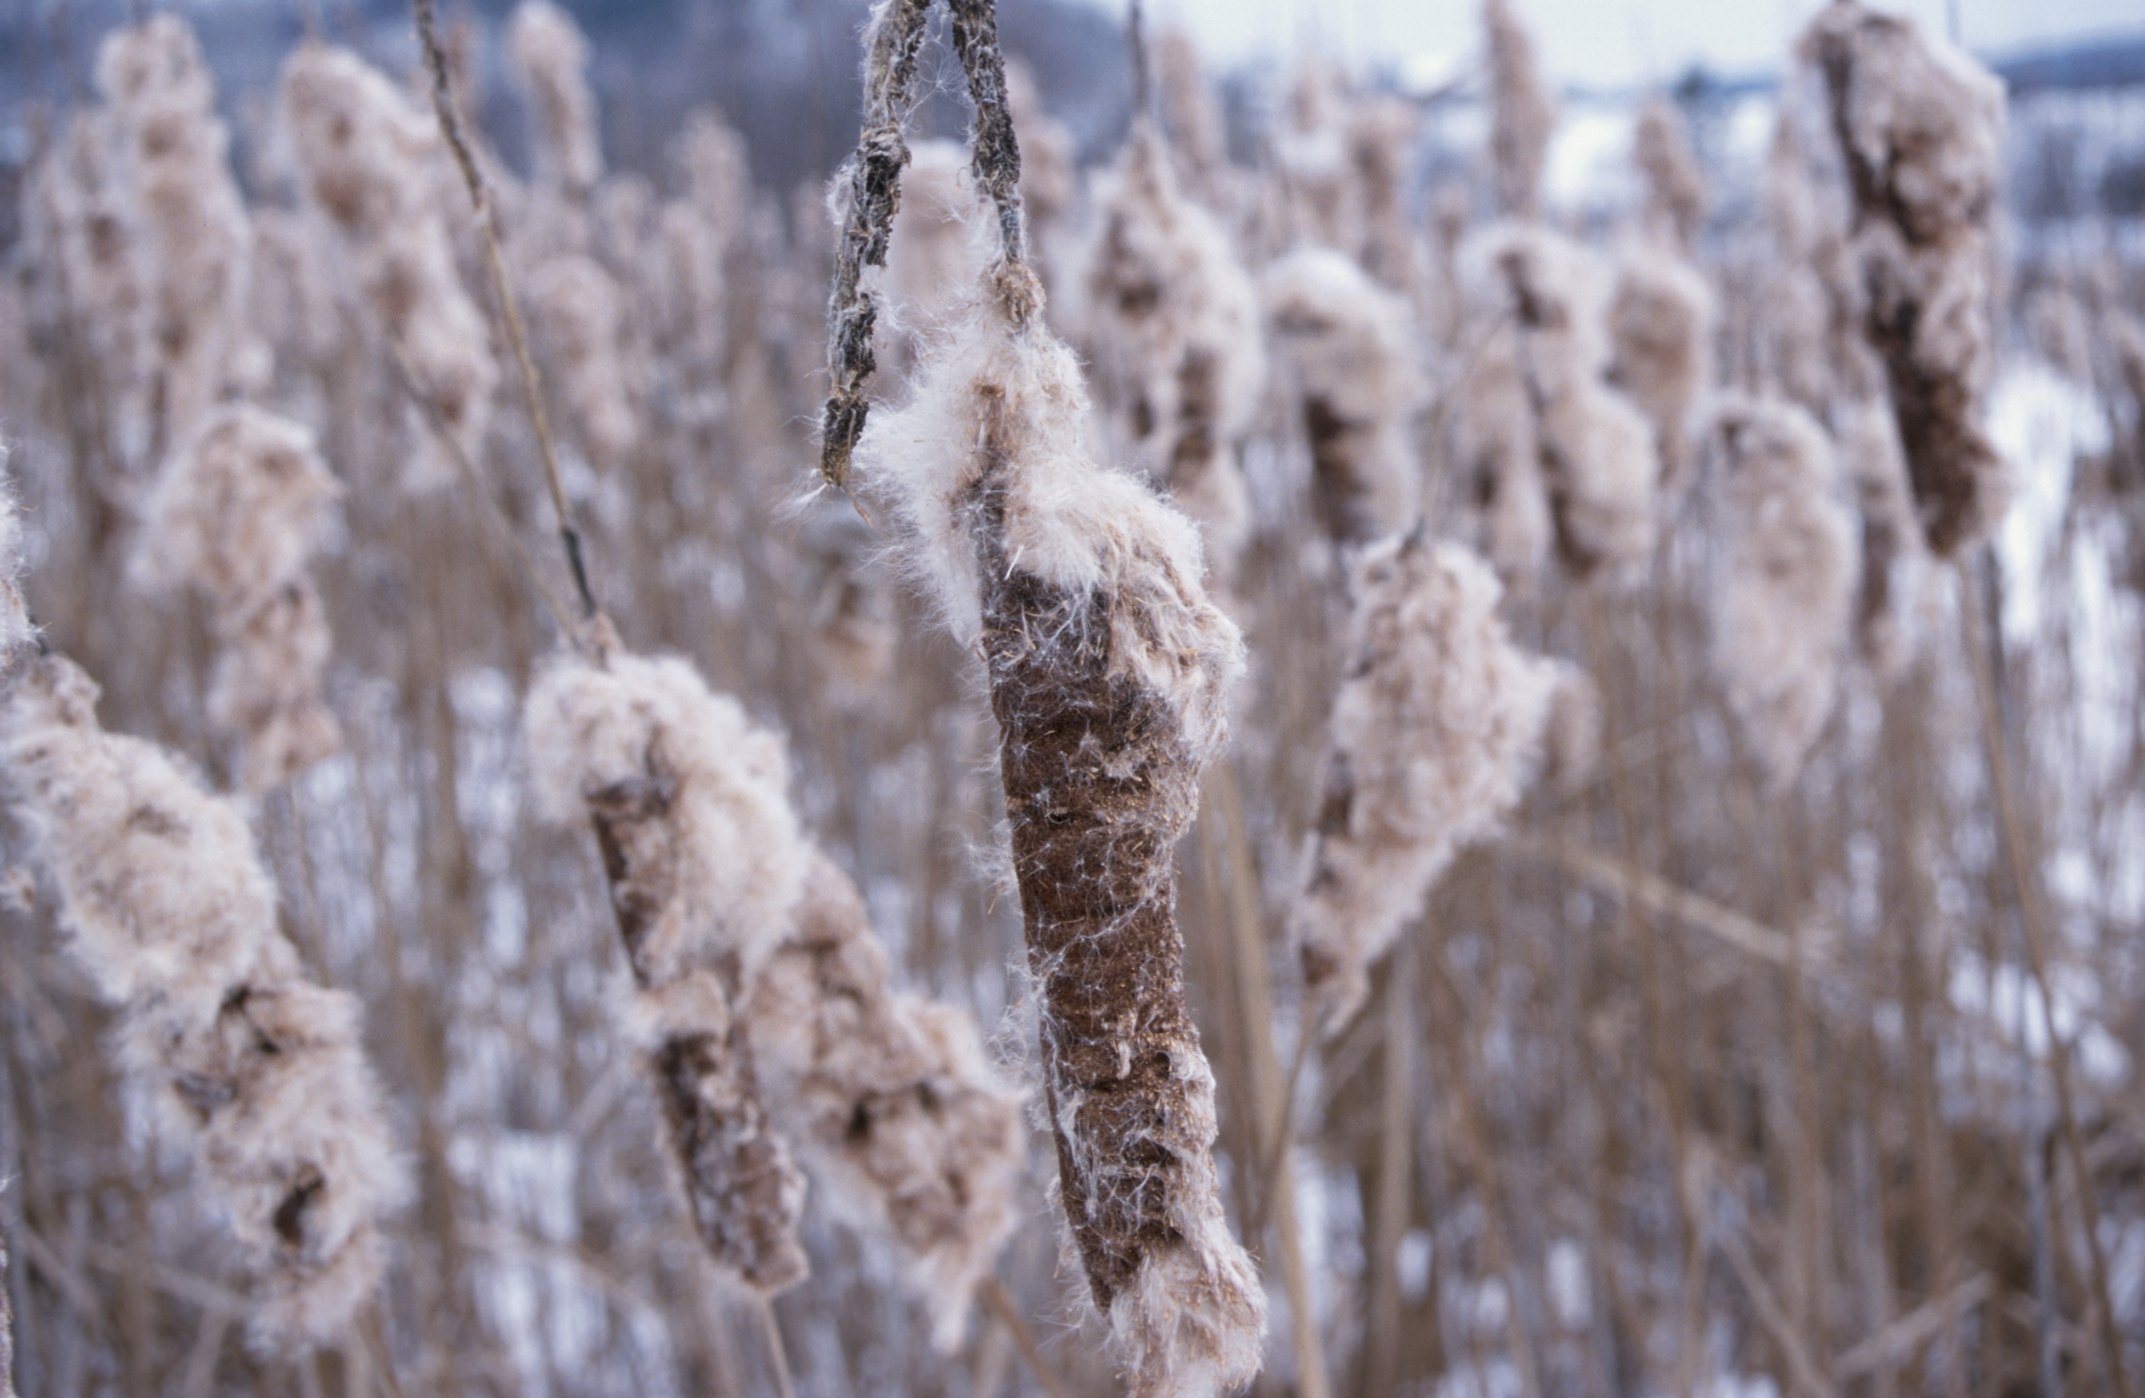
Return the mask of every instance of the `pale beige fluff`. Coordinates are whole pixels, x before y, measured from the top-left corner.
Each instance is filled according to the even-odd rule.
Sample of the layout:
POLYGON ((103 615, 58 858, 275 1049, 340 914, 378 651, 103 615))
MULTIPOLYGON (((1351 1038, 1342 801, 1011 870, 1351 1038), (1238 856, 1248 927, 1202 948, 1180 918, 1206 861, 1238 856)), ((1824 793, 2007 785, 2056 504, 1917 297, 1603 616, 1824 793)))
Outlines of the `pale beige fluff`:
POLYGON ((1680 256, 1649 248, 1632 248, 1620 257, 1606 319, 1612 350, 1607 380, 1630 398, 1651 423, 1662 468, 1662 492, 1672 503, 1689 483, 1696 426, 1692 416, 1702 396, 1711 388, 1714 371, 1713 342, 1719 310, 1711 288, 1696 266, 1680 256))
POLYGON ((1180 191, 1168 152, 1150 123, 1141 121, 1102 197, 1103 231, 1087 270, 1088 329, 1099 369, 1120 407, 1123 434, 1138 462, 1200 526, 1208 562, 1218 579, 1230 579, 1252 523, 1235 449, 1255 415, 1266 375, 1256 288, 1217 221, 1180 191))
POLYGON ((1808 413, 1786 402, 1729 395, 1717 406, 1709 438, 1717 459, 1725 574, 1714 589, 1714 654, 1732 710, 1747 742, 1775 789, 1790 785, 1831 712, 1850 625, 1856 577, 1856 550, 1851 516, 1838 495, 1837 465, 1824 431, 1808 413))
POLYGON ((628 382, 621 293, 617 282, 599 262, 579 253, 561 253, 542 262, 529 277, 529 312, 555 367, 570 421, 577 428, 600 467, 622 467, 640 439, 640 417, 628 382))
POLYGON ((1314 459, 1314 497, 1328 531, 1344 541, 1359 542, 1410 528, 1420 508, 1421 471, 1406 430, 1423 394, 1405 303, 1372 280, 1351 258, 1328 249, 1300 249, 1268 267, 1260 284, 1267 323, 1292 373, 1314 459))
POLYGON ((107 999, 123 1006, 120 1065, 154 1094, 165 1128, 189 1144, 263 1294, 252 1328, 263 1342, 283 1346, 341 1341, 377 1289, 386 1257, 379 1226, 409 1195, 407 1173, 387 1130, 382 1094, 363 1056, 358 1002, 351 996, 307 983, 276 923, 275 893, 238 807, 212 795, 154 743, 101 731, 95 718, 96 685, 72 662, 55 656, 37 659, 15 685, 6 710, 5 748, 14 808, 59 894, 70 953, 107 999))
POLYGON ((1516 802, 1539 747, 1554 681, 1552 666, 1515 646, 1497 612, 1502 590, 1488 564, 1462 546, 1430 540, 1418 529, 1367 548, 1350 566, 1352 610, 1345 642, 1345 676, 1335 696, 1319 816, 1291 922, 1319 1022, 1331 1032, 1352 1017, 1367 994, 1369 969, 1420 911, 1431 887, 1459 850, 1489 833, 1516 802))
POLYGON ((1463 273, 1481 316, 1507 319, 1515 329, 1513 355, 1530 411, 1543 480, 1548 490, 1558 552, 1567 567, 1582 579, 1598 574, 1627 583, 1645 567, 1658 537, 1660 466, 1652 428, 1638 407, 1604 380, 1611 353, 1606 330, 1607 284, 1596 258, 1579 244, 1540 225, 1503 223, 1471 236, 1461 255, 1463 273))
POLYGON ((1645 183, 1644 224, 1650 235, 1688 254, 1694 247, 1710 201, 1707 185, 1681 111, 1665 98, 1656 94, 1643 105, 1635 124, 1634 157, 1645 183))
POLYGON ((940 333, 961 310, 980 262, 971 236, 983 220, 981 203, 970 180, 967 153, 959 143, 941 140, 915 142, 903 176, 886 266, 886 286, 895 323, 918 337, 940 333))
POLYGON ((161 379, 167 440, 188 433, 217 399, 223 387, 227 361, 242 333, 252 236, 250 222, 228 160, 229 130, 216 112, 214 85, 190 26, 168 12, 112 32, 99 48, 97 82, 113 116, 121 150, 119 167, 133 210, 146 326, 141 342, 154 356, 161 379))
POLYGON ((211 678, 206 707, 212 725, 239 738, 238 783, 243 790, 256 795, 273 789, 342 749, 342 728, 325 698, 325 674, 332 655, 333 639, 319 595, 311 579, 299 576, 248 609, 217 618, 219 652, 211 678))
POLYGON ((1350 112, 1347 129, 1349 157, 1362 223, 1358 255, 1366 268, 1381 284, 1411 292, 1421 278, 1416 231, 1406 200, 1421 118, 1415 103, 1396 97, 1370 97, 1357 102, 1350 112))
MULTIPOLYGON (((1084 380, 1071 350, 1038 326, 1011 332, 994 308, 977 304, 922 367, 912 399, 897 411, 875 414, 858 453, 872 484, 890 497, 914 544, 910 556, 954 636, 965 645, 976 641, 982 626, 978 564, 963 506, 982 468, 975 447, 980 386, 997 398, 1010 420, 1027 424, 1021 468, 1006 480, 1004 544, 1010 562, 1054 587, 1075 593, 1124 591, 1153 566, 1195 587, 1204 570, 1197 528, 1128 472, 1099 465, 1091 453, 1090 405, 1084 380)), ((1225 690, 1242 668, 1241 641, 1233 625, 1208 607, 1183 616, 1164 613, 1167 634, 1141 635, 1142 608, 1113 608, 1113 623, 1126 631, 1112 655, 1157 693, 1168 696, 1187 724, 1187 737, 1202 753, 1217 749, 1226 734, 1225 690)))
POLYGON ((135 566, 143 581, 155 586, 194 586, 223 610, 248 611, 305 571, 342 489, 320 454, 311 430, 277 414, 242 403, 218 409, 162 467, 143 505, 143 530, 135 566))
POLYGON ((1499 212, 1510 218, 1533 218, 1539 213, 1541 176, 1556 120, 1555 110, 1545 90, 1532 38, 1504 0, 1486 0, 1483 15, 1489 70, 1491 109, 1490 156, 1499 212))
POLYGON ((515 75, 536 116, 538 167, 543 180, 581 196, 592 190, 603 173, 593 94, 587 81, 588 43, 571 16, 551 0, 520 0, 508 22, 506 40, 515 75))
POLYGON ((2008 505, 2013 475, 1980 424, 1993 356, 1994 223, 2001 172, 2005 117, 2002 83, 1970 58, 1908 20, 1840 0, 1817 15, 1800 41, 1799 53, 1825 79, 1835 138, 1844 159, 1856 210, 1855 243, 1865 301, 1864 329, 1884 362, 1925 536, 1934 552, 1947 557, 1987 535, 2008 505))
MULTIPOLYGON (((352 273, 381 329, 405 353, 422 390, 467 454, 479 460, 499 371, 491 349, 487 320, 462 282, 444 217, 441 144, 435 123, 418 114, 391 80, 348 51, 308 41, 286 63, 281 86, 282 104, 308 195, 336 226, 352 254, 352 273)), ((437 488, 453 481, 452 468, 428 447, 414 455, 404 482, 414 489, 437 488)))
POLYGON ((958 1343, 977 1284, 988 1274, 1015 1220, 1014 1193, 1023 1165, 1025 1135, 1020 1095, 1001 1084, 988 1065, 972 1015, 894 990, 890 964, 854 884, 825 854, 815 851, 791 928, 755 985, 745 1010, 775 1115, 798 1142, 807 1161, 829 1184, 822 1195, 866 1229, 888 1235, 912 1261, 912 1287, 934 1316, 935 1338, 943 1348, 958 1343))
POLYGON ((711 691, 692 664, 680 656, 646 657, 613 651, 601 665, 568 653, 546 662, 527 698, 524 721, 533 792, 540 815, 562 824, 586 819, 588 799, 608 789, 641 782, 674 783, 668 802, 675 872, 659 922, 637 957, 655 986, 678 980, 713 956, 736 954, 747 979, 780 939, 806 870, 806 849, 788 800, 786 747, 779 735, 753 725, 734 699, 711 691))
POLYGON ((21 576, 23 569, 23 521, 12 478, 6 472, 8 450, 5 443, 0 443, 0 674, 11 668, 15 650, 33 639, 36 633, 21 591, 21 576))
POLYGON ((142 267, 135 248, 142 235, 119 171, 117 118, 104 107, 84 106, 71 111, 58 140, 32 168, 25 203, 30 215, 24 228, 30 267, 50 281, 68 319, 70 333, 80 335, 114 400, 115 427, 130 426, 145 405, 149 356, 142 267))
POLYGON ((1591 782, 1601 762, 1604 738, 1605 718, 1602 695, 1590 673, 1581 666, 1565 660, 1551 660, 1552 676, 1542 748, 1541 780, 1553 790, 1569 795, 1591 782))
POLYGON ((1449 416, 1453 461, 1478 509, 1481 547, 1508 588, 1524 589, 1535 583, 1555 541, 1555 530, 1534 407, 1520 362, 1520 329, 1501 312, 1477 310, 1459 321, 1466 357, 1452 391, 1454 407, 1449 416))

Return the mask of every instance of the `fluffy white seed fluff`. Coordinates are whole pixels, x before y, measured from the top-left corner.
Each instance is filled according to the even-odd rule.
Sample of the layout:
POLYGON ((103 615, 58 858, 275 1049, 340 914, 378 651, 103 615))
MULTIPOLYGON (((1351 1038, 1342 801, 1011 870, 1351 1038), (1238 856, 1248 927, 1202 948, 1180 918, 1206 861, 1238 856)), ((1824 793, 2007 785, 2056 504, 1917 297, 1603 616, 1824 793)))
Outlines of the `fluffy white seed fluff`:
MULTIPOLYGON (((1651 425, 1633 402, 1604 381, 1611 355, 1606 322, 1608 284, 1596 259, 1581 245, 1540 225, 1503 223, 1473 235, 1461 252, 1462 270, 1479 317, 1513 326, 1513 356, 1532 418, 1542 477, 1549 494, 1558 552, 1567 566, 1582 578, 1601 573, 1616 581, 1627 581, 1643 569, 1657 540, 1660 468, 1651 425)), ((1461 412, 1509 412, 1508 404, 1494 401, 1482 406, 1463 403, 1461 412)))
POLYGON ((540 815, 559 824, 584 821, 589 797, 608 789, 658 778, 658 768, 676 786, 666 806, 673 835, 673 896, 640 956, 654 985, 669 984, 716 953, 737 953, 749 978, 781 938, 807 869, 806 847, 789 802, 787 755, 781 736, 755 726, 735 699, 711 691, 692 664, 679 656, 646 657, 613 651, 601 666, 569 654, 548 661, 529 692, 524 719, 533 795, 540 815))
POLYGON ((1730 395, 1718 405, 1709 437, 1717 458, 1726 573, 1715 590, 1714 655, 1733 711, 1748 743, 1775 788, 1790 784, 1832 711, 1855 596, 1856 550, 1851 516, 1841 500, 1832 446, 1811 415, 1787 402, 1730 395))
POLYGON ((2008 505, 2013 475, 1979 423, 1993 359, 1994 218, 2002 166, 2004 101, 2001 82, 1959 50, 1925 33, 1913 21, 1838 0, 1815 17, 1798 46, 1803 59, 1822 73, 1829 96, 1833 133, 1844 160, 1856 210, 1855 245, 1865 303, 1865 330, 1883 361, 1925 535, 1933 551, 1948 557, 1987 534, 2008 505))
POLYGON ((862 1228, 888 1236, 912 1260, 914 1289, 933 1314, 935 1337, 943 1348, 958 1343, 976 1286, 989 1271, 1015 1220, 1014 1193, 1023 1165, 1024 1127, 1020 1097, 1000 1083, 986 1060, 973 1016, 893 989, 890 963, 853 883, 824 854, 815 852, 790 929, 755 985, 745 1011, 773 1109, 814 1170, 829 1183, 822 1195, 862 1228))
MULTIPOLYGON (((281 86, 282 104, 308 195, 338 229, 351 252, 354 277, 382 331, 403 349, 422 391, 468 455, 479 460, 498 376, 486 318, 462 282, 445 218, 442 146, 435 122, 417 112, 392 81, 347 50, 307 42, 286 63, 281 86)), ((414 489, 436 489, 454 480, 450 465, 428 446, 413 455, 403 483, 414 489)))
POLYGON ((229 130, 216 112, 214 84, 189 24, 168 12, 112 32, 98 50, 97 78, 121 139, 119 169, 131 199, 138 236, 132 243, 147 294, 140 309, 148 317, 142 343, 156 358, 163 384, 166 438, 183 437, 209 409, 222 391, 227 362, 242 332, 252 235, 249 218, 228 161, 229 130))
POLYGON ((1352 611, 1346 642, 1347 669, 1335 699, 1321 803, 1303 883, 1290 919, 1320 1021, 1331 1031, 1353 1016, 1367 994, 1369 970, 1421 909, 1428 891, 1459 850, 1489 833, 1516 802, 1539 747, 1555 676, 1550 664, 1517 648, 1497 612, 1502 590, 1488 564, 1462 546, 1429 540, 1420 530, 1376 543, 1350 564, 1352 611))
POLYGON ((1168 486, 1177 504, 1199 524, 1209 563, 1218 578, 1229 578, 1250 529, 1249 505, 1234 446, 1250 426, 1266 377, 1257 291, 1216 218, 1182 194, 1165 145, 1150 124, 1139 123, 1102 197, 1103 230, 1087 272, 1088 327, 1100 372, 1114 382, 1112 396, 1121 406, 1124 436, 1144 470, 1168 486))
POLYGON ((1702 395, 1710 389, 1713 376, 1713 340, 1718 314, 1715 296, 1698 268, 1684 258, 1652 249, 1630 249, 1619 260, 1606 320, 1613 349, 1607 378, 1643 412, 1652 426, 1662 467, 1662 493, 1673 503, 1689 481, 1696 427, 1693 416, 1702 395))
POLYGON ((275 893, 238 806, 210 794, 161 747, 98 728, 95 683, 73 663, 56 656, 37 659, 17 681, 5 709, 5 751, 14 809, 57 891, 70 953, 105 998, 123 1007, 120 1063, 155 1098, 164 1127, 189 1144, 263 1294, 252 1328, 265 1343, 294 1345, 341 1340, 378 1287, 385 1257, 379 1225, 408 1195, 407 1172, 388 1135, 380 1089, 363 1056, 356 999, 306 982, 276 923, 275 893))
POLYGON ((553 256, 539 265, 529 279, 529 315, 552 356, 570 419, 601 466, 622 466, 640 441, 640 419, 628 381, 622 300, 617 280, 595 259, 574 252, 553 256))
POLYGON ((538 164, 541 178, 573 194, 584 195, 594 189, 603 172, 593 95, 587 79, 588 43, 569 13, 549 0, 520 0, 508 22, 506 40, 515 75, 536 116, 538 164))
POLYGON ((1486 0, 1483 15, 1489 70, 1491 106, 1490 156, 1499 212, 1510 218, 1534 218, 1539 212, 1541 176, 1557 115, 1546 92, 1532 37, 1516 18, 1506 0, 1486 0))
POLYGON ((1406 426, 1423 393, 1405 303, 1372 280, 1351 258, 1330 249, 1304 249, 1287 255, 1265 270, 1261 287, 1268 326, 1293 376, 1313 454, 1315 498, 1328 531, 1344 541, 1360 542, 1409 528, 1420 507, 1421 469, 1413 453, 1406 426))

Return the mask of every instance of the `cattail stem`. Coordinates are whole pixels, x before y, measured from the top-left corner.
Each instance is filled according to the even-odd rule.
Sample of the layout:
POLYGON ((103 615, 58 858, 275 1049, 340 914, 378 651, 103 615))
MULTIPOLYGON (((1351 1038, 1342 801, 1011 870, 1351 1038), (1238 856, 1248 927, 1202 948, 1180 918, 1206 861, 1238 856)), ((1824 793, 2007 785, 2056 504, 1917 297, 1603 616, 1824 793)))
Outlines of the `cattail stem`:
POLYGON ((823 411, 820 475, 828 488, 847 490, 851 456, 864 428, 869 405, 865 395, 876 366, 873 340, 879 306, 876 292, 863 283, 866 268, 885 269, 902 170, 910 158, 903 127, 913 102, 919 56, 931 0, 882 0, 874 12, 868 40, 863 124, 857 149, 837 179, 846 182, 846 206, 828 312, 829 396, 823 411))
POLYGON ((517 303, 511 291, 489 187, 465 134, 453 92, 447 58, 437 34, 434 0, 412 0, 413 20, 432 80, 432 95, 438 121, 472 205, 501 322, 517 364, 538 445, 545 482, 556 515, 561 543, 586 623, 595 620, 599 613, 585 564, 579 527, 563 486, 545 400, 517 303))

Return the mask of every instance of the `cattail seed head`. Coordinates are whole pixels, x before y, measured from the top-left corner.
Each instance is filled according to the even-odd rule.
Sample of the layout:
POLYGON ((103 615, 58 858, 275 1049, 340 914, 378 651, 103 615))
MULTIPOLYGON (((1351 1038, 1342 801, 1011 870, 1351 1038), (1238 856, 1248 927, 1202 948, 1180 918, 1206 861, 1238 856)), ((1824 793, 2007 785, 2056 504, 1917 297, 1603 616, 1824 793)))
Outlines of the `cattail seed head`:
POLYGON ((1554 682, 1551 666, 1514 646, 1497 611, 1502 589, 1487 564, 1461 546, 1429 540, 1420 529, 1375 543, 1350 564, 1352 604, 1343 681, 1335 699, 1318 821, 1291 925, 1320 1022, 1331 1031, 1351 1018, 1367 993, 1369 968, 1398 938, 1456 852, 1490 831, 1518 799, 1527 767, 1535 760, 1554 682))
POLYGON ((1732 395, 1718 404, 1709 437, 1716 456, 1726 537, 1726 576, 1716 590, 1714 650, 1732 711, 1775 788, 1790 784, 1832 711, 1854 596, 1856 556, 1851 517, 1837 495, 1836 466, 1825 432, 1805 411, 1785 402, 1732 395))
POLYGON ((589 195, 603 174, 593 95, 587 81, 588 43, 571 16, 551 0, 520 0, 507 25, 506 43, 516 75, 536 115, 538 164, 542 177, 577 198, 589 195))

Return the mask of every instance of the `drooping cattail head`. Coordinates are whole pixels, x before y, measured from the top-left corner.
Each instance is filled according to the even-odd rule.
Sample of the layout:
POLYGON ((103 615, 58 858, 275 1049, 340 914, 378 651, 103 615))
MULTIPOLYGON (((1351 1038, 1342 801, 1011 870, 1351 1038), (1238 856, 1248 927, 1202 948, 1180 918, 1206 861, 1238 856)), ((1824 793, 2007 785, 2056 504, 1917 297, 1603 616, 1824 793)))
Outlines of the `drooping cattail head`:
POLYGON ((1502 592, 1487 564, 1460 546, 1432 541, 1420 529, 1375 543, 1350 564, 1351 608, 1344 677, 1334 702, 1326 770, 1306 873, 1291 919, 1317 1018, 1329 1030, 1342 1026, 1363 1003, 1371 965, 1395 942, 1457 850, 1488 833, 1517 800, 1538 747, 1553 685, 1551 666, 1514 646, 1496 609, 1502 592))
POLYGON ((1689 128, 1680 110, 1658 94, 1642 105, 1635 127, 1633 155, 1645 182, 1644 225, 1650 235, 1688 255, 1694 248, 1708 209, 1709 194, 1705 177, 1692 145, 1689 128))
POLYGON ((805 1184, 769 1120, 741 1007, 746 991, 783 935, 802 887, 809 855, 787 801, 787 763, 779 737, 753 727, 735 701, 713 693, 686 660, 628 655, 605 633, 593 655, 559 655, 545 665, 529 695, 523 719, 534 793, 540 813, 558 822, 587 819, 594 827, 637 992, 635 1013, 694 1223, 715 1261, 747 1286, 769 1295, 802 1281, 809 1267, 796 1235, 805 1184))
POLYGON ((576 197, 586 197, 602 176, 602 159, 593 97, 587 80, 588 46, 585 38, 569 14, 551 0, 519 0, 507 27, 507 45, 517 77, 536 115, 538 164, 542 178, 576 197))
POLYGON ((1019 1095, 1001 1085, 985 1060, 974 1019, 961 1011, 895 991, 887 957, 854 885, 823 853, 815 852, 789 932, 754 987, 746 1011, 772 1105, 826 1185, 824 1196, 863 1228, 887 1234, 914 1263, 915 1292, 931 1308, 940 1345, 957 1343, 977 1284, 988 1273, 1014 1222, 1014 1189, 1022 1169, 1025 1132, 1019 1095))
POLYGON ((1662 468, 1662 494, 1672 501, 1680 497, 1689 480, 1695 425, 1691 418, 1702 395, 1713 386, 1713 340, 1718 308, 1712 290, 1694 264, 1662 250, 1633 249, 1619 260, 1606 318, 1612 351, 1607 381, 1630 397, 1652 425, 1662 468))
POLYGON ((1421 395, 1404 302, 1371 280, 1351 258, 1328 249, 1302 249, 1269 266, 1261 283, 1267 323, 1295 377, 1312 454, 1314 502, 1329 533, 1338 540, 1355 544, 1410 527, 1419 508, 1421 471, 1412 454, 1405 429, 1421 395))
POLYGON ((1904 18, 1873 12, 1850 0, 1836 0, 1815 18, 1799 43, 1801 56, 1822 74, 1828 93, 1833 134, 1846 168, 1856 211, 1856 245, 1866 303, 1865 330, 1883 361, 1924 532, 1933 551, 1948 557, 1985 535, 2003 511, 2010 491, 2010 471, 1978 422, 1992 357, 1993 216, 2000 175, 2005 106, 2001 84, 1977 63, 1904 18))
POLYGON ((143 740, 104 732, 95 721, 96 685, 77 665, 54 654, 34 660, 12 685, 4 715, 4 745, 14 810, 58 893, 70 954, 107 999, 123 1007, 120 1064, 156 1103, 163 1126, 190 1144, 212 1198, 224 1212, 262 1296, 252 1329, 265 1343, 297 1345, 346 1339, 357 1311, 376 1291, 385 1259, 379 1225, 408 1195, 407 1173, 388 1136, 379 1087, 363 1057, 355 998, 307 983, 276 923, 274 890, 237 805, 210 794, 164 750, 143 740))
POLYGON ((1001 733, 1000 764, 1039 1012, 1045 1106, 1059 1148, 1059 1196, 1071 1240, 1135 1394, 1203 1394, 1244 1382, 1257 1370, 1265 1305, 1254 1268, 1226 1227, 1211 1152, 1216 1133, 1212 1077, 1183 997, 1181 936, 1174 919, 1172 850, 1197 810, 1199 772, 1225 740, 1225 692, 1243 662, 1237 630, 1200 589, 1200 547, 1193 527, 1131 476, 1096 465, 1086 439, 1087 397, 1075 359, 1039 322, 1039 289, 1025 266, 1000 264, 981 304, 924 366, 913 401, 875 420, 858 453, 861 467, 891 499, 957 636, 981 645, 1001 733))
POLYGON ((1708 439, 1716 455, 1719 507, 1727 540, 1723 578, 1715 590, 1714 652, 1732 711, 1772 785, 1783 788, 1793 780, 1832 709, 1850 624, 1856 573, 1856 553, 1851 518, 1838 495, 1837 467, 1822 428, 1806 412, 1786 402, 1731 395, 1720 401, 1708 439))
POLYGON ((1506 0, 1485 0, 1483 15, 1488 55, 1491 105, 1490 155, 1499 212, 1510 218, 1532 219, 1539 214, 1541 176, 1557 114, 1544 88, 1532 37, 1516 18, 1506 0))

